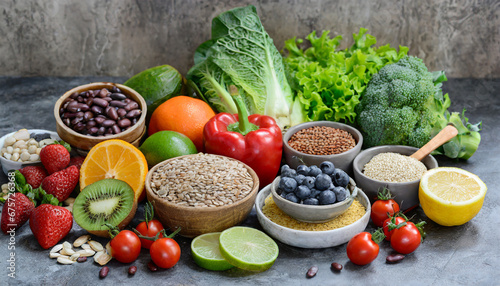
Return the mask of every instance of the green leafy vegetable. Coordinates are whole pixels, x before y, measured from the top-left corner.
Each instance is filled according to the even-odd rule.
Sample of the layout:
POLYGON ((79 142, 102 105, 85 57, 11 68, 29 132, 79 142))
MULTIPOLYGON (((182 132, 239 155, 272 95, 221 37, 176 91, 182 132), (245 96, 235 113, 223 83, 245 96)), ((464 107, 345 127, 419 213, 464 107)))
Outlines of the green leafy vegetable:
POLYGON ((470 124, 465 116, 455 112, 451 113, 447 110, 452 102, 447 94, 443 95, 441 88, 442 82, 447 80, 443 71, 430 73, 422 60, 416 57, 406 56, 396 63, 385 66, 376 74, 371 79, 360 103, 357 108, 358 115, 357 122, 363 135, 365 148, 380 145, 407 145, 420 148, 425 144, 448 124, 453 124, 459 131, 458 135, 435 151, 434 154, 443 154, 451 158, 469 159, 477 149, 480 142, 480 136, 479 132, 481 123, 474 125, 470 124))
POLYGON ((285 75, 282 56, 276 48, 261 23, 254 6, 250 6, 237 8, 227 11, 214 18, 212 22, 212 38, 199 46, 196 51, 194 57, 195 66, 190 69, 186 77, 198 86, 203 98, 219 112, 237 113, 236 107, 228 91, 229 85, 236 85, 250 114, 260 114, 273 116, 281 127, 290 126, 303 122, 306 118, 299 100, 294 101, 294 97, 285 75))
POLYGON ((285 59, 285 66, 290 84, 304 108, 309 120, 321 120, 342 121, 354 123, 356 115, 355 108, 359 102, 361 96, 373 74, 375 74, 385 65, 396 62, 408 53, 408 48, 400 46, 398 51, 388 45, 375 48, 376 40, 374 36, 367 34, 367 29, 361 28, 358 34, 353 34, 354 44, 348 49, 336 51, 343 36, 337 36, 333 39, 329 37, 329 31, 324 31, 319 38, 314 31, 306 37, 310 45, 309 49, 303 50, 298 47, 304 40, 293 38, 285 41, 285 49, 289 52, 285 59))

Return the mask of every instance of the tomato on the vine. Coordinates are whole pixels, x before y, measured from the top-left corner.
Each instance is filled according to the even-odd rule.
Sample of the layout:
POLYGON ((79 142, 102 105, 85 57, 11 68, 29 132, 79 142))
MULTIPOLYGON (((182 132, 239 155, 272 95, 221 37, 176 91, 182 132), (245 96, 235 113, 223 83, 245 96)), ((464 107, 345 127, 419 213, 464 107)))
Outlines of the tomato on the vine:
MULTIPOLYGON (((141 242, 138 236, 133 232, 129 230, 123 230, 116 234, 112 229, 110 232, 112 239, 110 242, 111 251, 110 255, 117 260, 123 263, 129 263, 135 261, 138 257, 140 253, 141 249, 141 242)), ((118 232, 117 228, 115 232, 118 232)))
POLYGON ((390 193, 389 189, 385 188, 378 193, 378 200, 373 203, 371 209, 371 213, 370 217, 371 217, 373 223, 378 227, 382 227, 384 221, 392 215, 400 210, 398 203, 393 200, 390 193))
MULTIPOLYGON (((153 219, 154 215, 154 210, 150 202, 147 202, 145 206, 144 216, 145 220, 138 225, 136 229, 140 234, 146 237, 154 238, 160 232, 159 238, 164 236, 160 233, 164 228, 160 221, 153 219)), ((143 248, 149 249, 153 243, 153 241, 145 238, 140 238, 141 244, 143 248)))
POLYGON ((406 218, 400 216, 396 214, 396 215, 386 219, 383 224, 383 231, 385 236, 385 240, 390 241, 391 241, 392 233, 393 235, 395 229, 389 230, 389 226, 391 223, 396 226, 400 224, 400 223, 404 223, 406 220, 406 218))
POLYGON ((424 222, 420 223, 416 225, 413 223, 408 221, 405 223, 403 223, 398 227, 394 229, 391 239, 391 247, 396 251, 402 254, 407 254, 411 253, 417 249, 420 245, 422 240, 421 229, 421 224, 426 223, 424 222))
POLYGON ((177 242, 173 239, 169 237, 166 237, 155 240, 150 248, 150 253, 152 261, 159 267, 164 268, 170 268, 174 266, 178 262, 180 258, 181 250, 177 242))
POLYGON ((383 234, 380 229, 372 234, 368 232, 362 232, 354 236, 348 243, 346 248, 348 257, 354 264, 361 265, 365 265, 373 261, 378 255, 379 251, 379 247, 378 243, 383 240, 383 234))

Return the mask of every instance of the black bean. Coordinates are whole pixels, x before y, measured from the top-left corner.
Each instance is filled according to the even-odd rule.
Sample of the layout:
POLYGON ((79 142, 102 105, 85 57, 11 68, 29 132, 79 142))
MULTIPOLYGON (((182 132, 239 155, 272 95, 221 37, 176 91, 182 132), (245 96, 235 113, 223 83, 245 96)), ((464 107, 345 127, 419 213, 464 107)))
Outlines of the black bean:
POLYGON ((117 134, 121 132, 121 131, 120 127, 116 124, 115 124, 111 126, 111 128, 114 134, 117 134))
POLYGON ((84 103, 80 103, 79 105, 78 103, 78 106, 81 111, 85 111, 89 110, 89 105, 88 105, 84 103))
POLYGON ((109 267, 105 266, 104 267, 103 266, 99 272, 99 276, 101 279, 106 277, 108 275, 109 271, 109 267))
POLYGON ((110 127, 114 125, 116 123, 115 121, 110 119, 107 119, 102 122, 102 126, 106 127, 110 127))
POLYGON ((393 254, 391 254, 386 257, 386 262, 389 263, 396 263, 404 259, 405 257, 405 255, 397 253, 393 254))
POLYGON ((130 110, 125 116, 125 117, 130 118, 132 118, 137 117, 141 115, 141 110, 137 109, 132 109, 134 110, 130 110))
POLYGON ((341 271, 343 268, 342 264, 341 264, 334 262, 331 264, 331 268, 336 271, 341 271))
POLYGON ((127 113, 127 111, 125 109, 121 108, 120 107, 117 111, 117 113, 120 118, 124 117, 127 113))
POLYGON ((94 118, 96 119, 94 119, 97 123, 101 125, 106 119, 107 118, 101 115, 98 116, 94 118))
POLYGON ((138 103, 133 101, 129 103, 124 107, 125 110, 130 111, 134 109, 138 109, 139 107, 138 103))
POLYGON ((318 267, 316 266, 312 266, 307 272, 306 274, 307 278, 311 278, 315 276, 316 275, 318 271, 318 267))
POLYGON ((71 97, 69 98, 76 99, 77 98, 79 94, 76 92, 75 92, 69 96, 71 97))
POLYGON ((125 128, 131 125, 132 123, 129 119, 126 118, 119 120, 117 123, 119 127, 124 128, 125 128))
POLYGON ((126 104, 128 103, 123 102, 119 100, 113 100, 108 103, 112 106, 119 107, 119 108, 123 108, 128 105, 126 104))
POLYGON ((109 90, 105 89, 107 88, 102 88, 104 89, 101 89, 98 95, 101 98, 107 97, 110 93, 109 90))
POLYGON ((91 107, 91 111, 96 115, 103 114, 103 109, 100 107, 96 105, 94 105, 91 107))
POLYGON ((109 96, 113 99, 116 100, 123 100, 127 98, 126 95, 125 95, 121 93, 113 93, 109 96))
POLYGON ((85 121, 89 121, 90 119, 94 118, 94 113, 90 111, 86 111, 83 116, 83 117, 85 121))
POLYGON ((106 108, 107 107, 109 103, 105 100, 101 98, 94 98, 94 104, 99 106, 103 108, 106 108))
POLYGON ((106 113, 109 118, 113 120, 117 120, 119 116, 118 115, 116 109, 112 108, 108 109, 106 113))

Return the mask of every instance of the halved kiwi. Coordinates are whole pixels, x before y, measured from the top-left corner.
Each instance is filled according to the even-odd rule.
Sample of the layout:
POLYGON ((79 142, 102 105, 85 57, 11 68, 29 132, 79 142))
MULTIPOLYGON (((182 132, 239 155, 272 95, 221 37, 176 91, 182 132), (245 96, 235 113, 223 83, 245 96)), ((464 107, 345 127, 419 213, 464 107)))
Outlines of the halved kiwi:
POLYGON ((126 182, 116 179, 104 179, 95 182, 85 187, 75 199, 73 207, 73 217, 78 225, 92 234, 103 237, 109 237, 108 228, 105 224, 116 226, 121 229, 128 225, 135 215, 137 208, 137 204, 135 200, 135 192, 126 182))

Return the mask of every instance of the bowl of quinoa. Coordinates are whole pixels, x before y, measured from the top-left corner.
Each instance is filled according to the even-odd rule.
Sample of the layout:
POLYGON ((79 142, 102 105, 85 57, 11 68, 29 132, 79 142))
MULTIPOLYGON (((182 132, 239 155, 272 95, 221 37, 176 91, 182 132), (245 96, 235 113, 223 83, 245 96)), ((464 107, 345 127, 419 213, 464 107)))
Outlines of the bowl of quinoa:
POLYGON ((180 156, 166 160, 157 164, 148 172, 145 183, 147 198, 153 205, 155 213, 164 226, 174 230, 181 228, 180 235, 192 237, 211 232, 219 232, 242 222, 248 215, 252 209, 259 187, 259 181, 255 172, 247 165, 237 160, 224 156, 209 154, 200 153, 191 155, 180 156))
POLYGON ((395 145, 386 145, 369 148, 364 150, 357 155, 353 162, 353 166, 354 178, 359 188, 361 188, 372 201, 376 199, 379 189, 388 188, 393 196, 395 201, 400 205, 401 210, 406 210, 414 207, 419 204, 418 193, 418 189, 421 177, 427 170, 438 167, 438 163, 434 157, 430 155, 419 161, 409 156, 416 152, 419 148, 409 146, 395 145))
POLYGON ((329 121, 314 121, 296 125, 287 130, 283 137, 283 153, 285 161, 290 167, 295 168, 299 165, 303 164, 308 166, 317 165, 324 161, 330 161, 337 167, 352 175, 352 162, 361 149, 363 142, 363 138, 360 132, 355 128, 346 124, 329 121))

